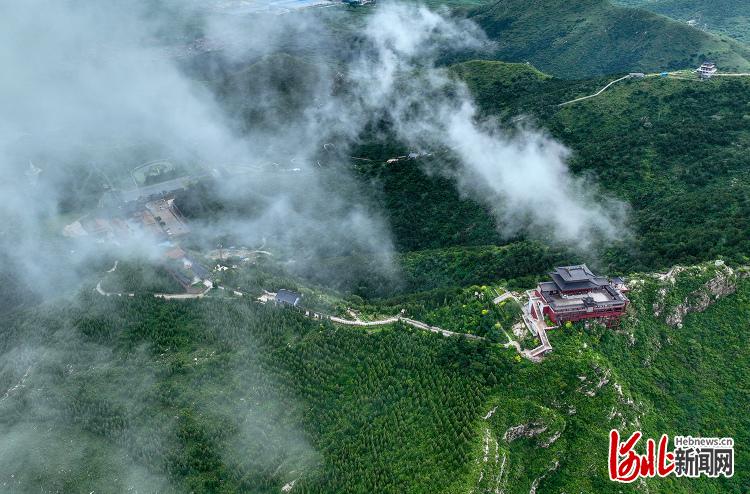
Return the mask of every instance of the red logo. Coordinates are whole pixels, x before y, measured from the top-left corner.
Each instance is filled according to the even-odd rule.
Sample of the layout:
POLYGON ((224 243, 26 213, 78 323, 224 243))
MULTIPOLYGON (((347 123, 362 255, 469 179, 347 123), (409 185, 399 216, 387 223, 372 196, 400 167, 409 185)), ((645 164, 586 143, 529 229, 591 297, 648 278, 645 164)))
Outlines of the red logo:
POLYGON ((667 450, 668 438, 666 434, 661 436, 657 448, 654 440, 650 438, 646 441, 646 454, 638 454, 633 450, 643 435, 640 431, 634 432, 625 442, 621 443, 619 431, 612 429, 610 433, 609 454, 609 474, 610 480, 625 483, 631 483, 639 477, 664 477, 672 473, 675 468, 675 454, 667 450))

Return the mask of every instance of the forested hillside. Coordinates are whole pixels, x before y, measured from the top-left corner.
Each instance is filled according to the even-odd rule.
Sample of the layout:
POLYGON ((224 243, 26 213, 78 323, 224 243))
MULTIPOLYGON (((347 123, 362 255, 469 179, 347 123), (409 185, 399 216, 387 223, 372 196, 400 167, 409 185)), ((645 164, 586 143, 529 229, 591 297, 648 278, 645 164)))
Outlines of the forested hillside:
POLYGON ((482 283, 544 273, 544 268, 562 260, 588 262, 607 272, 659 269, 678 263, 692 263, 723 256, 743 262, 750 251, 747 234, 750 214, 750 187, 746 156, 750 138, 747 128, 750 100, 750 80, 743 78, 719 78, 703 83, 689 75, 680 78, 652 78, 627 80, 617 84, 598 97, 561 108, 557 103, 593 93, 617 76, 579 81, 552 79, 523 64, 477 61, 452 66, 451 71, 468 84, 484 117, 498 117, 512 130, 516 116, 527 115, 523 124, 544 128, 572 150, 570 165, 577 174, 590 175, 608 193, 630 204, 630 221, 620 238, 602 246, 595 254, 568 251, 500 236, 494 227, 491 213, 483 206, 457 193, 452 182, 424 171, 446 164, 441 156, 392 164, 374 163, 356 167, 370 183, 379 184, 382 195, 378 196, 387 212, 397 246, 403 251, 402 262, 413 289, 482 283), (511 244, 503 249, 487 244, 511 244))
MULTIPOLYGON (((429 171, 452 164, 446 153, 388 164, 385 160, 411 151, 387 133, 364 136, 350 154, 363 159, 353 160, 350 166, 360 183, 354 190, 385 215, 395 244, 402 292, 491 282, 543 275, 554 263, 588 262, 600 271, 614 273, 665 268, 676 263, 694 263, 721 256, 743 262, 750 251, 747 234, 750 212, 747 154, 750 138, 746 125, 750 114, 750 78, 718 78, 702 83, 689 73, 667 78, 630 79, 616 84, 598 97, 560 108, 559 103, 594 93, 619 75, 574 81, 551 77, 528 65, 489 61, 472 61, 450 66, 450 73, 467 83, 483 117, 497 118, 511 131, 520 116, 524 125, 544 129, 571 149, 570 166, 577 175, 589 175, 605 192, 630 204, 629 223, 618 238, 598 246, 596 250, 585 254, 547 243, 543 232, 532 232, 538 236, 507 238, 498 232, 491 211, 458 191, 453 181, 429 171)), ((330 255, 313 263, 299 263, 295 269, 316 281, 368 297, 387 296, 396 286, 383 276, 382 268, 364 256, 352 265, 350 257, 330 255), (337 273, 356 274, 357 282, 339 285, 337 273)), ((209 183, 179 199, 181 210, 190 218, 209 219, 216 214, 253 215, 259 206, 219 204, 209 183)), ((306 65, 283 56, 277 64, 271 58, 262 64, 277 75, 306 65)), ((248 73, 221 79, 224 87, 241 86, 248 73)), ((341 181, 340 174, 320 175, 333 191, 341 181)))
POLYGON ((573 2, 558 0, 510 0, 485 4, 470 10, 469 17, 478 23, 497 44, 492 59, 519 62, 528 61, 545 72, 561 77, 577 79, 598 75, 627 71, 651 72, 697 66, 706 58, 714 59, 722 68, 728 70, 747 69, 750 65, 750 50, 731 39, 717 37, 676 21, 639 9, 616 6, 605 0, 586 0, 573 2))
POLYGON ((695 26, 702 29, 717 33, 723 33, 745 43, 750 42, 750 4, 743 0, 713 0, 709 1, 699 0, 615 0, 618 4, 646 9, 695 26))
MULTIPOLYGON (((606 494, 750 493, 750 344, 750 76, 750 54, 750 47, 683 22, 693 1, 657 0, 649 7, 678 19, 601 0, 426 0, 437 12, 409 1, 303 7, 304 2, 209 1, 162 2, 132 0, 103 6, 84 2, 8 2, 0 7, 0 46, 11 84, 0 83, 0 169, 3 173, 0 237, 0 494, 52 493, 465 494, 587 493, 606 494), (736 443, 733 477, 647 478, 632 484, 614 484, 608 476, 608 438, 613 427, 624 435, 732 437, 736 443), (536 331, 523 310, 535 286, 556 267, 586 263, 610 283, 581 267, 563 268, 551 312, 542 311, 536 331), (692 69, 709 57, 725 72, 700 81, 692 69)), ((744 9, 731 18, 705 6, 700 21, 741 38, 744 9)))
MULTIPOLYGON (((743 259, 750 250, 747 234, 750 211, 750 187, 746 154, 750 141, 746 125, 750 103, 750 79, 714 79, 704 84, 694 79, 658 78, 629 80, 614 86, 599 97, 561 108, 551 105, 550 94, 564 102, 571 93, 529 71, 527 75, 507 76, 519 69, 489 62, 473 62, 456 67, 457 73, 467 81, 483 110, 489 114, 506 115, 510 112, 529 112, 538 119, 538 123, 574 150, 570 166, 578 173, 592 173, 602 186, 631 205, 635 237, 627 250, 612 250, 608 259, 614 265, 626 265, 628 269, 640 269, 725 255, 743 259), (520 85, 523 96, 517 100, 511 96, 520 85), (528 87, 537 88, 538 99, 528 94, 528 87)), ((592 85, 588 84, 575 92, 575 96, 590 94, 592 85)))
MULTIPOLYGON (((606 480, 607 433, 612 426, 653 436, 663 433, 732 436, 739 446, 747 442, 749 396, 743 384, 748 379, 747 342, 741 329, 750 317, 750 285, 745 274, 711 264, 673 271, 671 276, 634 275, 630 280, 634 308, 618 330, 578 325, 551 333, 555 351, 542 364, 534 364, 493 343, 443 337, 397 325, 370 332, 313 321, 293 311, 267 307, 242 299, 211 298, 198 301, 164 301, 148 296, 106 298, 89 290, 66 302, 8 314, 0 351, 5 356, 0 374, 0 431, 5 439, 0 454, 13 457, 0 472, 0 483, 6 491, 118 492, 155 489, 161 492, 278 492, 284 485, 299 493, 358 492, 493 492, 526 493, 535 481, 539 492, 641 492, 643 485, 616 485, 606 480)), ((735 477, 721 480, 647 480, 649 493, 744 492, 748 486, 748 452, 738 446, 735 477)), ((445 302, 425 305, 438 320, 465 306, 469 318, 479 308, 463 295, 454 300, 446 294, 445 302)), ((402 301, 414 312, 421 303, 418 297, 402 301)), ((500 326, 514 321, 500 317, 500 326)))

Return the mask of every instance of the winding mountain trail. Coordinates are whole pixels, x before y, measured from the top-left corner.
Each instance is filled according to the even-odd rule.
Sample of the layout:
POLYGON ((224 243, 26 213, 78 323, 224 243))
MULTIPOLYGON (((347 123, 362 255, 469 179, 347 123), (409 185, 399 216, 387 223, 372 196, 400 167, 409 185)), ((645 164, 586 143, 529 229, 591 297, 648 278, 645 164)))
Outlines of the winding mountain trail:
MULTIPOLYGON (((440 334, 447 336, 462 336, 469 339, 487 341, 486 337, 465 333, 460 333, 444 329, 436 326, 432 326, 423 322, 405 317, 401 315, 374 321, 350 320, 328 315, 306 311, 304 315, 318 319, 327 319, 335 323, 343 325, 362 327, 367 327, 388 325, 398 322, 402 322, 415 328, 440 334)), ((505 348, 514 348, 518 354, 533 361, 538 361, 539 355, 535 349, 531 351, 522 349, 520 343, 509 336, 507 332, 504 332, 509 341, 499 344, 505 348)), ((492 303, 498 304, 507 299, 518 300, 512 292, 507 292, 495 298, 492 303)), ((542 340, 547 340, 541 345, 546 349, 551 349, 545 334, 542 340)))
MULTIPOLYGON (((557 106, 560 107, 583 101, 599 96, 612 86, 617 83, 624 80, 634 78, 650 78, 662 76, 663 74, 672 79, 695 81, 702 81, 698 78, 692 77, 680 76, 685 72, 666 72, 664 73, 654 73, 644 74, 640 76, 629 74, 618 79, 611 81, 595 93, 558 104, 557 106)), ((711 77, 750 77, 750 73, 716 73, 711 77)))
MULTIPOLYGON (((454 336, 477 340, 487 341, 486 337, 465 333, 451 331, 400 315, 373 321, 363 321, 350 309, 349 314, 356 318, 352 320, 317 312, 298 308, 306 317, 316 319, 326 319, 336 324, 360 327, 372 327, 383 326, 401 322, 418 329, 450 337, 454 336)), ((169 300, 176 300, 197 299, 205 297, 215 287, 210 286, 200 293, 177 293, 173 294, 161 293, 153 293, 154 297, 169 300)), ((523 357, 535 359, 523 350, 518 342, 513 339, 505 332, 508 342, 500 344, 505 348, 513 348, 523 357)), ((102 287, 103 278, 97 284, 95 290, 102 296, 121 296, 135 297, 135 293, 125 292, 121 293, 105 291, 102 287)), ((517 300, 514 294, 508 291, 493 299, 493 303, 498 304, 510 298, 517 300)), ((117 268, 119 261, 115 261, 114 266, 105 273, 113 273, 117 268)), ((236 290, 232 291, 238 295, 244 296, 249 294, 236 290)), ((224 286, 217 286, 215 288, 226 290, 224 286)))
POLYGON ((632 78, 633 76, 629 74, 618 79, 612 81, 595 93, 590 95, 581 97, 568 101, 561 103, 557 105, 558 107, 565 106, 571 104, 589 99, 598 96, 615 84, 621 81, 632 78))
MULTIPOLYGON (((209 286, 203 291, 199 293, 176 293, 172 294, 164 293, 154 293, 153 296, 157 298, 170 299, 194 299, 203 297, 213 288, 209 286)), ((131 292, 107 292, 102 287, 102 283, 104 279, 98 281, 95 289, 100 295, 108 297, 112 296, 116 296, 123 297, 121 296, 135 297, 135 293, 131 292)), ((106 273, 111 273, 115 272, 120 261, 116 260, 112 268, 106 271, 106 273)))
POLYGON ((464 333, 459 333, 429 325, 423 322, 401 316, 396 316, 379 320, 373 321, 350 320, 341 318, 334 316, 328 316, 317 314, 315 315, 326 318, 332 322, 343 325, 362 327, 367 327, 388 325, 398 322, 402 322, 416 328, 432 332, 441 334, 445 336, 464 336, 470 339, 481 340, 486 340, 485 337, 464 333))

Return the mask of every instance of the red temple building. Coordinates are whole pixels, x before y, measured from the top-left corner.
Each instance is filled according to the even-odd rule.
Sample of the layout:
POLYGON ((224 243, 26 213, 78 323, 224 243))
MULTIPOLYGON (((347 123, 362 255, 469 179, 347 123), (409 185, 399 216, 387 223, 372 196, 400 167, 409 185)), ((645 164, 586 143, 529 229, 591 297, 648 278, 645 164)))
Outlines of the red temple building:
POLYGON ((544 319, 549 319, 555 326, 569 321, 573 322, 588 319, 599 319, 608 325, 615 324, 626 311, 629 301, 624 294, 627 290, 621 278, 608 278, 594 275, 585 264, 575 266, 557 267, 551 274, 552 281, 540 283, 536 289, 528 292, 529 302, 525 311, 534 326, 542 327, 547 326, 544 319))

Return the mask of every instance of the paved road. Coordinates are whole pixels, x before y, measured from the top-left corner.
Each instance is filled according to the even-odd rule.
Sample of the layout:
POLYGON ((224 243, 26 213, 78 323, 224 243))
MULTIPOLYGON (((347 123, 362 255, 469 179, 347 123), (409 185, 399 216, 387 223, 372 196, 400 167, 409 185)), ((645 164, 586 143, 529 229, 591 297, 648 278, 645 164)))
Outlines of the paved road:
POLYGON ((481 340, 486 339, 480 336, 464 333, 460 333, 447 330, 415 320, 401 316, 396 316, 380 320, 372 321, 351 320, 343 319, 335 316, 331 316, 327 318, 332 322, 344 325, 363 327, 378 326, 386 325, 395 323, 399 321, 416 328, 436 333, 442 334, 446 336, 464 336, 470 339, 481 340))
POLYGON ((205 173, 201 175, 181 177, 150 185, 141 186, 134 189, 127 190, 123 190, 119 192, 122 199, 126 202, 134 201, 156 195, 174 192, 183 189, 188 188, 190 184, 207 176, 205 173))
POLYGON ((399 321, 399 317, 388 318, 380 320, 372 321, 350 320, 345 319, 334 316, 331 316, 327 319, 335 323, 346 325, 364 327, 385 325, 392 324, 399 321))
MULTIPOLYGON (((634 78, 630 74, 610 82, 594 94, 578 98, 558 104, 558 107, 564 106, 589 99, 598 96, 615 84, 626 79, 634 78)), ((712 76, 715 77, 746 77, 750 76, 750 73, 717 73, 712 76)), ((700 81, 699 78, 680 77, 676 72, 669 72, 668 76, 673 79, 690 80, 700 81)), ((661 73, 652 73, 648 74, 645 74, 644 77, 652 78, 653 77, 657 77, 661 75, 661 73)))
POLYGON ((433 332, 442 334, 446 336, 464 336, 470 339, 481 340, 486 340, 486 338, 479 336, 470 334, 453 332, 448 330, 442 329, 438 327, 428 325, 425 323, 411 319, 399 316, 399 320, 407 324, 417 328, 433 332))
MULTIPOLYGON (((208 287, 203 292, 192 294, 194 293, 179 293, 175 294, 155 293, 153 297, 167 299, 191 299, 202 298, 210 291, 212 287, 208 287)), ((96 290, 100 295, 109 297, 110 296, 123 296, 134 297, 136 293, 124 292, 119 293, 117 292, 108 292, 103 289, 101 285, 103 280, 100 280, 96 286, 96 290)), ((116 260, 112 268, 106 271, 109 273, 116 271, 119 261, 116 260)))
POLYGON ((166 300, 173 299, 177 300, 186 299, 194 299, 203 298, 211 289, 211 287, 207 287, 203 292, 197 293, 179 293, 175 294, 157 293, 154 294, 154 297, 159 298, 168 299, 166 300))
POLYGON ((133 297, 136 295, 133 293, 128 293, 122 292, 124 293, 112 292, 106 292, 101 286, 102 281, 101 280, 97 283, 96 288, 96 290, 100 295, 105 296, 126 296, 133 297))
POLYGON ((612 81, 595 93, 590 95, 578 98, 565 102, 559 104, 556 106, 563 106, 571 104, 593 98, 600 95, 610 87, 618 82, 622 81, 626 79, 629 79, 633 76, 629 75, 620 78, 612 81))
POLYGON ((493 298, 493 303, 497 305, 503 301, 511 298, 517 301, 518 301, 516 298, 512 293, 508 291, 499 296, 494 299, 493 298))

